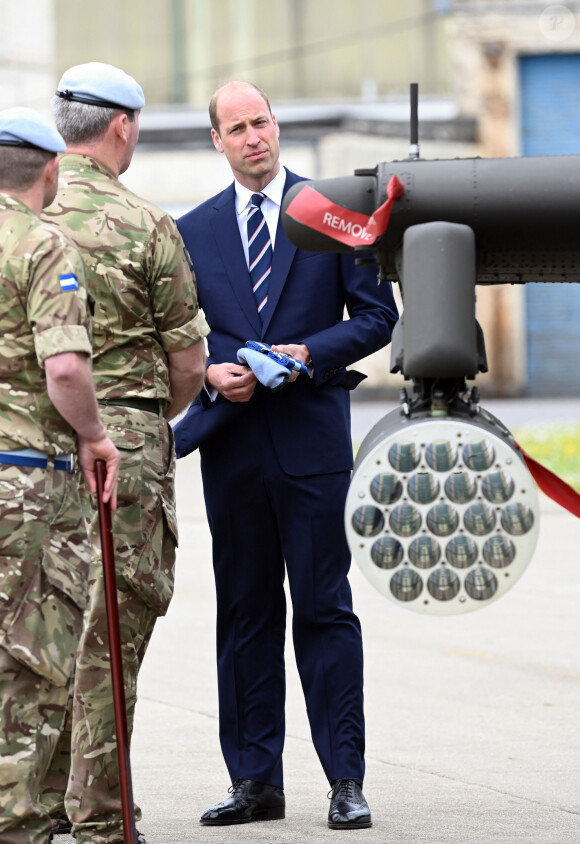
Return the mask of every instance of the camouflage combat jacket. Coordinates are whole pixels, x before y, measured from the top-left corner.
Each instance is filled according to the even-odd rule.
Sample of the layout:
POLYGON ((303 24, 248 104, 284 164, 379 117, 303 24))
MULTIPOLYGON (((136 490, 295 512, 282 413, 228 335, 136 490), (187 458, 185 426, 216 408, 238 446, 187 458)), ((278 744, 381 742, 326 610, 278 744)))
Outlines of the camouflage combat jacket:
POLYGON ((82 259, 73 245, 55 228, 42 221, 21 201, 6 194, 0 194, 0 450, 35 448, 51 455, 76 452, 76 435, 48 398, 44 363, 46 358, 65 352, 91 353, 89 317, 82 259))
POLYGON ((93 326, 93 369, 98 400, 117 399, 133 396, 170 400, 167 353, 182 350, 209 333, 203 313, 199 311, 195 281, 184 254, 183 241, 172 218, 152 204, 136 196, 121 184, 107 167, 89 156, 66 153, 60 156, 60 183, 56 200, 45 212, 45 218, 56 225, 78 245, 84 261, 89 294, 94 301, 93 326))

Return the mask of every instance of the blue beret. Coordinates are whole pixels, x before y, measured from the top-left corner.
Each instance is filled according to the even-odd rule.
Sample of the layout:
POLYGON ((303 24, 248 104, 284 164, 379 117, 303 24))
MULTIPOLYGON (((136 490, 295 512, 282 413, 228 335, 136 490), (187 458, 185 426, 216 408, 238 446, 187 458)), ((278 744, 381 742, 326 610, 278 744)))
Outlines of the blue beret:
POLYGON ((115 66, 98 62, 91 62, 70 67, 61 78, 56 93, 61 98, 92 105, 113 108, 141 109, 145 103, 145 99, 142 89, 135 79, 115 66))
POLYGON ((66 145, 62 137, 54 126, 33 109, 22 107, 13 107, 0 112, 0 145, 5 146, 35 147, 55 154, 66 150, 66 145))

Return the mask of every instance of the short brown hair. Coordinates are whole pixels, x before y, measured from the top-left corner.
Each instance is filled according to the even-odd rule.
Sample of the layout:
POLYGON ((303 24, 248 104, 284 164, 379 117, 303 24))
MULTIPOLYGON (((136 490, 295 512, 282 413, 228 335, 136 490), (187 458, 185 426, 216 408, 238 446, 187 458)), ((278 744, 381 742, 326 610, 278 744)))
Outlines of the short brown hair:
POLYGON ((269 100, 263 90, 253 83, 240 80, 232 80, 219 88, 213 95, 209 104, 209 115, 212 128, 219 134, 219 122, 217 116, 217 109, 219 96, 222 91, 227 88, 234 85, 246 85, 257 91, 264 101, 271 116, 272 112, 269 100))
POLYGON ((12 146, 0 145, 0 189, 23 191, 31 187, 40 177, 45 166, 50 159, 55 157, 55 153, 40 149, 20 146, 12 146))

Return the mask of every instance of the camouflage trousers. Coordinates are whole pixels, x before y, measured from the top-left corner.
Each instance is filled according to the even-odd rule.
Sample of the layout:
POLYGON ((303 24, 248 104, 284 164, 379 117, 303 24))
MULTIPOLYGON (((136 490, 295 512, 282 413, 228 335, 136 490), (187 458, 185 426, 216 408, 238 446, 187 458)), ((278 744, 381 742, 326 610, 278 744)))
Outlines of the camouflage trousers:
POLYGON ((86 597, 91 550, 83 520, 76 476, 66 471, 0 464, 0 843, 5 844, 47 844, 51 822, 39 803, 41 784, 52 759, 63 725, 86 597))
MULTIPOLYGON (((164 419, 138 410, 104 407, 101 415, 111 437, 121 454, 117 509, 113 514, 113 533, 128 730, 131 737, 137 694, 137 678, 157 617, 165 613, 172 595, 176 540, 174 485, 175 462, 172 433, 164 419)), ((109 844, 123 841, 122 813, 108 644, 107 619, 97 516, 91 498, 84 495, 94 552, 89 581, 89 601, 78 651, 69 731, 65 732, 44 785, 42 801, 52 816, 69 816, 77 844, 109 844)), ((136 820, 140 820, 140 810, 135 807, 136 820)))

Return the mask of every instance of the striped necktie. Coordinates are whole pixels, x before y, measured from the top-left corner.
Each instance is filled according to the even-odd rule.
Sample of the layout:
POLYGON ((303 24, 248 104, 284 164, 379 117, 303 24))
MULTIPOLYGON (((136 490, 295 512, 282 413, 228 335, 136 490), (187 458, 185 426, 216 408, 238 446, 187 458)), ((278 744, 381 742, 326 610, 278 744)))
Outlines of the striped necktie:
POLYGON ((262 193, 252 194, 247 223, 247 230, 249 261, 249 268, 253 290, 259 313, 261 313, 266 304, 268 296, 269 277, 271 270, 273 251, 269 231, 260 206, 265 197, 262 193))

